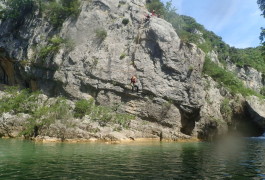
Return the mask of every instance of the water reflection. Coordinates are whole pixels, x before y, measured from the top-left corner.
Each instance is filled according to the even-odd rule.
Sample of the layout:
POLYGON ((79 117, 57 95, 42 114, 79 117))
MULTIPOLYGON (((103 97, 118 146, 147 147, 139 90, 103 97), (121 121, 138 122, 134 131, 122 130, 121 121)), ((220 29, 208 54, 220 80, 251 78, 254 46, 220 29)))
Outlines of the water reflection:
POLYGON ((131 144, 105 145, 107 144, 63 144, 57 143, 47 144, 35 143, 27 141, 9 140, 0 140, 0 179, 260 179, 265 178, 265 161, 264 157, 265 151, 265 140, 259 139, 231 139, 214 143, 165 143, 131 144))

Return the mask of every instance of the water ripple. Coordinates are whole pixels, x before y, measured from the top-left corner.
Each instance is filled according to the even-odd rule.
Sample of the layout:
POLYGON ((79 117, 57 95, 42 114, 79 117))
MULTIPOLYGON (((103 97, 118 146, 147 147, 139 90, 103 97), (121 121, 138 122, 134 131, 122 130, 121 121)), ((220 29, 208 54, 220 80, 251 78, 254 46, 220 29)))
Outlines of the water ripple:
POLYGON ((241 143, 222 142, 218 144, 212 143, 162 143, 109 145, 93 143, 91 144, 46 144, 15 140, 0 140, 0 179, 8 180, 23 179, 60 179, 64 180, 95 179, 175 179, 260 179, 265 178, 265 141, 258 139, 248 139, 241 143))

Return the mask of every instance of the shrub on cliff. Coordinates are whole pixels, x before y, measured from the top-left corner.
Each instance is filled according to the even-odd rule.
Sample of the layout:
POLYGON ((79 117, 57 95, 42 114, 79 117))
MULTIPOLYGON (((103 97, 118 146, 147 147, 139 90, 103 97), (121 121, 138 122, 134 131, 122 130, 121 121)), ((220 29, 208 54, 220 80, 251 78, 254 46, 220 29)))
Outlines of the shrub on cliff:
POLYGON ((36 101, 37 99, 38 92, 32 93, 27 89, 26 89, 19 91, 20 90, 16 87, 11 87, 5 90, 8 95, 2 98, 0 102, 0 114, 4 113, 5 112, 11 112, 11 111, 16 114, 17 113, 27 113, 31 114, 35 109, 37 105, 36 101))
POLYGON ((49 44, 41 48, 39 53, 39 57, 43 59, 44 58, 46 58, 49 54, 53 54, 57 53, 60 48, 62 44, 66 42, 63 38, 56 36, 54 36, 54 37, 48 40, 49 44))
POLYGON ((0 8, 0 18, 4 20, 6 19, 21 20, 28 14, 32 12, 34 5, 35 0, 5 0, 4 2, 3 0, 4 7, 0 8))
POLYGON ((210 76, 217 82, 221 85, 229 89, 231 93, 235 93, 233 94, 239 93, 243 95, 244 96, 254 95, 259 97, 263 97, 262 96, 251 89, 245 87, 242 81, 236 77, 233 73, 229 72, 224 69, 220 67, 209 59, 210 58, 206 57, 204 65, 203 70, 204 73, 210 76))
POLYGON ((95 31, 96 37, 98 41, 98 43, 102 43, 105 39, 107 36, 107 31, 106 30, 102 28, 103 29, 98 29, 95 31))
POLYGON ((164 15, 165 11, 165 8, 163 3, 159 0, 148 0, 146 5, 147 9, 151 12, 151 11, 155 10, 157 14, 164 15))
POLYGON ((264 96, 265 96, 265 87, 262 87, 260 90, 260 94, 264 96))
POLYGON ((231 108, 229 103, 229 99, 225 98, 222 102, 220 107, 220 111, 224 119, 230 121, 232 116, 232 108, 231 108))
POLYGON ((43 11, 46 16, 50 21, 52 25, 56 28, 57 28, 61 27, 64 21, 68 18, 72 16, 73 17, 77 17, 80 11, 79 10, 80 4, 79 0, 58 0, 60 1, 52 0, 48 1, 50 2, 44 3, 42 5, 43 7, 43 11))
POLYGON ((122 21, 122 24, 126 25, 125 26, 129 23, 129 19, 128 18, 124 18, 122 21))
POLYGON ((20 134, 25 136, 26 137, 30 137, 34 136, 35 137, 48 129, 51 124, 52 124, 57 120, 62 120, 69 119, 72 117, 72 113, 70 110, 70 106, 66 103, 66 99, 62 98, 58 98, 53 102, 52 103, 41 106, 40 106, 31 114, 32 116, 28 120, 28 122, 24 129, 20 134))
POLYGON ((74 116, 74 117, 79 118, 83 118, 86 114, 90 112, 93 107, 92 106, 94 105, 94 101, 95 100, 91 99, 88 101, 84 99, 83 99, 81 100, 80 100, 75 103, 74 116))

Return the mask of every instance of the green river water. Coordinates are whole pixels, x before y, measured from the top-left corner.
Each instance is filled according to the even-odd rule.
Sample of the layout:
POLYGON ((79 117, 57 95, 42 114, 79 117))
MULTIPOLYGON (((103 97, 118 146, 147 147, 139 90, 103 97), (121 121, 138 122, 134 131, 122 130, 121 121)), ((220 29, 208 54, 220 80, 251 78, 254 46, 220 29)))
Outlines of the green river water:
POLYGON ((29 141, 7 139, 9 140, 0 139, 0 180, 19 179, 17 180, 44 179, 52 179, 56 180, 65 179, 138 179, 235 179, 265 179, 265 140, 261 138, 251 138, 247 139, 222 141, 217 143, 198 142, 194 143, 172 143, 158 142, 138 143, 116 144, 92 143, 77 144, 65 143, 37 143, 29 141))

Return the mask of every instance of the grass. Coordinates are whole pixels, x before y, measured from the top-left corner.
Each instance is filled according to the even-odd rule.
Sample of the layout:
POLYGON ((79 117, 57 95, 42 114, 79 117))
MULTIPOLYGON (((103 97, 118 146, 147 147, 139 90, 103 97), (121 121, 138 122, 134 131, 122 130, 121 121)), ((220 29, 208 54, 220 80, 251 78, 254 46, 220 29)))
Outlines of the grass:
POLYGON ((129 19, 128 18, 124 18, 122 21, 122 24, 126 26, 129 22, 129 19))
POLYGON ((62 44, 66 42, 63 38, 56 36, 54 36, 54 37, 48 40, 49 44, 41 48, 39 52, 39 57, 43 59, 52 54, 54 54, 58 52, 62 44))
POLYGON ((239 93, 243 95, 244 96, 254 95, 262 98, 263 96, 260 94, 249 88, 246 88, 242 81, 236 77, 233 73, 229 72, 224 69, 220 67, 209 59, 210 58, 206 57, 203 69, 204 74, 206 74, 210 76, 217 82, 221 85, 227 88, 230 92, 234 94, 239 93))
POLYGON ((95 31, 96 37, 100 42, 101 42, 105 40, 107 36, 107 31, 104 29, 98 29, 95 31))
POLYGON ((126 53, 122 53, 120 56, 120 60, 124 59, 126 57, 126 53))
POLYGON ((224 119, 229 120, 231 120, 232 114, 232 108, 231 108, 229 103, 229 99, 225 98, 222 102, 220 107, 220 111, 224 118, 224 119))
POLYGON ((119 113, 111 107, 101 106, 95 105, 95 103, 93 99, 87 100, 81 99, 83 100, 80 100, 75 103, 74 116, 79 118, 83 118, 86 114, 87 115, 91 118, 92 121, 98 121, 101 126, 105 126, 109 123, 119 124, 121 127, 126 128, 127 128, 130 122, 130 120, 135 118, 134 116, 127 114, 123 113, 119 113))
POLYGON ((50 0, 50 1, 42 3, 43 11, 43 12, 45 16, 53 26, 54 28, 58 28, 61 27, 65 20, 70 17, 76 17, 79 15, 80 11, 79 9, 80 5, 80 1, 78 0, 57 0, 59 1, 54 0, 50 0))
MULTIPOLYGON (((14 114, 24 113, 30 115, 24 128, 20 135, 30 138, 44 133, 48 133, 49 127, 56 122, 59 121, 62 123, 67 123, 71 122, 73 118, 81 119, 86 115, 93 121, 98 122, 101 126, 105 126, 108 124, 118 124, 120 129, 124 128, 128 128, 131 120, 135 118, 134 116, 124 113, 118 113, 117 110, 110 107, 96 105, 93 99, 87 100, 83 99, 76 102, 74 107, 70 106, 70 105, 65 98, 61 97, 50 99, 42 103, 39 103, 40 92, 31 92, 27 89, 20 90, 16 87, 11 87, 6 90, 6 95, 1 99, 0 104, 0 115, 7 112, 14 114)), ((59 133, 67 133, 65 130, 59 133)), ((65 135, 61 134, 63 138, 65 135)))

